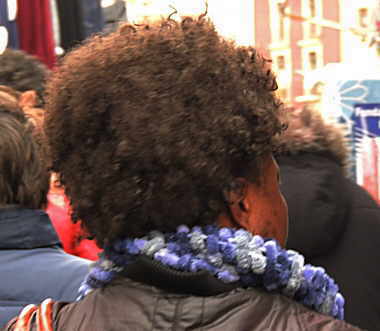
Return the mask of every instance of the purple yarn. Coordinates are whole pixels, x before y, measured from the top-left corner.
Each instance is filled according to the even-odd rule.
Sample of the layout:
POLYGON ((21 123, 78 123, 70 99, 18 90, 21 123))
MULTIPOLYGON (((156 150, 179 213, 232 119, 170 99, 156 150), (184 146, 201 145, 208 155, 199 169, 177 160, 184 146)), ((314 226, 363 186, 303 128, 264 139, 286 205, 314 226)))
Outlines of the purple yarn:
POLYGON ((140 251, 139 247, 135 244, 134 240, 132 241, 133 240, 128 240, 126 243, 126 250, 127 250, 129 254, 134 255, 136 255, 140 253, 140 251))
POLYGON ((258 248, 264 245, 264 239, 257 235, 254 235, 250 243, 248 244, 248 248, 253 250, 258 248))
POLYGON ((186 271, 190 271, 190 266, 192 258, 191 254, 185 254, 179 258, 178 263, 177 261, 178 269, 180 269, 186 271))
POLYGON ((211 269, 209 264, 201 259, 196 258, 192 260, 190 264, 190 271, 193 272, 197 272, 203 270, 207 270, 211 269))
POLYGON ((240 276, 240 280, 242 284, 243 287, 257 287, 262 285, 262 277, 253 273, 248 273, 244 274, 241 274, 240 276))
POLYGON ((169 242, 167 246, 168 250, 176 254, 180 254, 179 253, 181 250, 181 246, 175 242, 169 242))
POLYGON ((226 263, 233 264, 235 263, 236 257, 236 247, 235 245, 230 243, 223 242, 219 244, 220 250, 223 255, 223 259, 226 263))
POLYGON ((140 252, 147 242, 147 240, 143 239, 135 239, 134 242, 133 242, 135 246, 136 246, 139 251, 140 252))
POLYGON ((218 253, 219 249, 219 239, 217 235, 214 235, 212 234, 208 236, 206 242, 207 250, 209 254, 214 254, 218 253))
POLYGON ((239 276, 230 272, 231 271, 225 270, 223 271, 222 271, 217 274, 217 278, 221 280, 226 283, 231 283, 235 282, 239 280, 239 276))
POLYGON ((228 239, 232 238, 233 234, 233 231, 229 228, 221 228, 219 231, 219 238, 223 241, 227 242, 228 240, 228 239))
POLYGON ((172 253, 170 253, 168 249, 163 249, 154 254, 154 259, 160 262, 165 265, 167 265, 174 268, 177 266, 179 259, 180 258, 176 255, 172 253))
POLYGON ((222 267, 223 263, 223 258, 222 254, 218 253, 217 253, 213 255, 208 255, 207 258, 208 261, 211 265, 219 268, 222 267))
POLYGON ((185 234, 189 233, 190 229, 189 230, 188 226, 184 225, 180 225, 177 229, 177 233, 185 233, 185 234))
POLYGON ((206 225, 204 228, 204 230, 202 232, 207 235, 209 235, 216 234, 217 236, 218 228, 216 226, 212 225, 206 225))
POLYGON ((291 277, 294 272, 293 260, 296 252, 283 250, 274 239, 264 239, 257 235, 253 236, 248 231, 222 228, 210 225, 204 228, 196 227, 189 229, 186 225, 178 226, 177 233, 163 234, 157 231, 153 231, 145 238, 129 238, 117 241, 112 245, 107 245, 80 288, 80 299, 93 289, 104 287, 110 283, 119 272, 128 275, 128 265, 134 262, 138 256, 143 255, 153 259, 170 268, 182 271, 191 272, 206 271, 226 283, 237 283, 244 287, 262 287, 269 291, 276 291, 283 293, 289 286, 295 288, 290 297, 317 311, 329 314, 335 318, 343 319, 344 313, 344 299, 338 291, 338 287, 333 280, 326 274, 324 269, 308 265, 304 266, 300 263, 293 280, 291 277))
POLYGON ((109 282, 113 277, 113 273, 104 270, 99 267, 95 267, 93 270, 92 276, 98 280, 102 282, 109 282))

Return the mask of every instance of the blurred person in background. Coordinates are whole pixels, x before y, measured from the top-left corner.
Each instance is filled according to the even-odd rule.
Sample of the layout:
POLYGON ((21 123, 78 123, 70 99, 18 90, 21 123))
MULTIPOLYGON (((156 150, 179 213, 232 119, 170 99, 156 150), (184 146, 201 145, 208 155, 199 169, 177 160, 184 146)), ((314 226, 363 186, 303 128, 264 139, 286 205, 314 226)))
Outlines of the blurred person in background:
MULTIPOLYGON (((18 101, 19 105, 25 114, 34 124, 35 130, 42 131, 42 129, 45 113, 44 108, 44 93, 46 80, 49 75, 49 69, 35 57, 18 50, 7 49, 4 53, 0 55, 0 84, 3 84, 14 89, 13 95, 18 101)), ((46 211, 50 217, 63 245, 63 249, 68 253, 88 259, 96 260, 100 251, 93 240, 89 240, 87 235, 83 230, 79 221, 74 224, 71 220, 70 209, 69 203, 64 193, 64 188, 57 182, 56 176, 53 172, 50 182, 50 189, 48 195, 48 202, 46 211)), ((40 138, 44 133, 40 132, 38 136, 40 138)))
POLYGON ((10 95, 5 96, 1 87, 0 92, 0 266, 0 277, 1 281, 0 290, 0 327, 13 317, 17 315, 23 307, 29 304, 37 303, 47 297, 54 297, 58 300, 73 301, 77 296, 77 291, 89 268, 90 261, 79 258, 66 253, 61 248, 60 242, 48 216, 43 210, 47 202, 46 196, 49 188, 49 175, 44 162, 42 153, 35 142, 33 125, 29 123, 15 101, 10 104, 12 94, 16 94, 7 89, 10 95))
POLYGON ((11 113, 18 119, 22 122, 26 121, 25 116, 19 105, 19 100, 21 93, 20 93, 9 87, 8 86, 0 85, 0 108, 2 112, 11 113))
POLYGON ((348 144, 345 138, 344 127, 326 122, 318 112, 312 109, 304 108, 290 112, 288 129, 281 137, 281 156, 277 157, 280 166, 282 183, 281 188, 289 206, 289 235, 287 247, 301 252, 311 263, 325 267, 339 284, 342 292, 346 299, 346 321, 369 330, 378 330, 380 323, 380 304, 378 297, 380 290, 380 270, 377 263, 380 259, 379 241, 380 233, 380 210, 378 205, 363 188, 345 176, 348 165, 348 144))
POLYGON ((304 264, 303 257, 295 252, 283 250, 287 235, 287 207, 279 189, 278 168, 272 156, 276 137, 285 128, 280 118, 282 104, 275 96, 276 82, 265 61, 253 48, 240 47, 220 37, 211 23, 202 16, 198 18, 184 18, 179 22, 165 20, 141 27, 125 26, 118 32, 105 37, 97 36, 65 57, 61 65, 54 73, 48 89, 47 115, 45 124, 54 170, 59 173, 76 216, 104 250, 80 289, 80 301, 68 304, 46 300, 39 306, 29 306, 7 326, 7 330, 32 330, 40 324, 52 330, 222 330, 358 330, 342 321, 344 301, 334 281, 320 268, 304 264))
POLYGON ((20 50, 7 49, 0 56, 0 85, 4 85, 10 87, 19 92, 24 92, 32 90, 36 92, 39 100, 38 105, 42 104, 46 80, 49 74, 49 69, 35 57, 20 50))

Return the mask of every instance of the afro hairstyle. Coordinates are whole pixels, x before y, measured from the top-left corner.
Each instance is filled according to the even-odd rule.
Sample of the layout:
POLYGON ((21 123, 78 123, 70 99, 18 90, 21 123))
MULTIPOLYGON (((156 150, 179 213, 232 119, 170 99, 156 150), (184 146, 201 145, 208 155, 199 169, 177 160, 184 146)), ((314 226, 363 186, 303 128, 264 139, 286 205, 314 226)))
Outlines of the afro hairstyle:
POLYGON ((282 104, 274 94, 277 84, 264 59, 252 47, 240 47, 218 35, 212 23, 204 17, 194 18, 186 17, 177 22, 168 19, 142 26, 124 26, 118 32, 105 36, 96 36, 66 56, 52 77, 47 88, 47 114, 45 127, 53 163, 53 170, 59 173, 72 205, 74 218, 80 219, 88 232, 95 237, 100 247, 122 237, 142 236, 153 230, 165 232, 174 231, 181 223, 190 226, 212 224, 227 205, 223 193, 237 176, 249 174, 252 180, 259 179, 262 156, 272 151, 275 145, 275 136, 283 131, 284 126, 281 120, 282 104))

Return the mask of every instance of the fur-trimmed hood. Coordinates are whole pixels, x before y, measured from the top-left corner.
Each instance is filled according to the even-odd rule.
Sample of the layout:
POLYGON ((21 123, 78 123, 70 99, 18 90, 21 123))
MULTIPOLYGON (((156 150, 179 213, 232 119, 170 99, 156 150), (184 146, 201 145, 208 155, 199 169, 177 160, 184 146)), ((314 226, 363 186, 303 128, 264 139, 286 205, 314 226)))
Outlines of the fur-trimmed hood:
POLYGON ((344 230, 346 225, 345 219, 350 198, 345 194, 345 178, 348 155, 347 143, 345 137, 345 131, 343 127, 336 124, 327 123, 318 112, 307 108, 299 110, 290 110, 287 115, 288 129, 279 139, 279 150, 276 158, 280 167, 282 180, 281 189, 288 203, 289 215, 289 235, 288 242, 289 248, 299 250, 308 258, 315 257, 326 254, 335 246, 344 230))
POLYGON ((346 128, 342 125, 334 123, 330 123, 324 119, 318 111, 307 108, 301 109, 292 109, 287 112, 288 129, 279 137, 279 146, 278 155, 297 155, 303 153, 322 153, 327 155, 334 159, 343 168, 347 168, 349 151, 348 146, 348 142, 345 137, 346 133, 346 128))

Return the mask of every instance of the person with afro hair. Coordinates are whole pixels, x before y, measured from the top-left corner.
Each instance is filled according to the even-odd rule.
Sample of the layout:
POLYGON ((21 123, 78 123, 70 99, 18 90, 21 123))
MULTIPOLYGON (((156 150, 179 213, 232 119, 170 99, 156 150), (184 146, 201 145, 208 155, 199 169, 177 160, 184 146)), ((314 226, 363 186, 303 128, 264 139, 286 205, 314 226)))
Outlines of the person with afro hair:
POLYGON ((357 330, 334 317, 342 318, 343 300, 332 280, 317 268, 306 267, 307 273, 324 275, 329 291, 316 301, 314 284, 298 278, 299 254, 284 251, 287 233, 287 207, 279 189, 278 168, 272 156, 278 136, 284 129, 282 118, 282 104, 275 96, 276 82, 264 59, 251 47, 240 47, 218 35, 212 23, 202 15, 198 18, 185 17, 179 22, 168 19, 141 26, 124 26, 118 32, 105 36, 96 36, 66 56, 52 77, 47 89, 47 115, 45 125, 54 169, 59 175, 71 203, 73 214, 104 250, 80 288, 78 302, 69 304, 46 300, 39 306, 30 306, 8 325, 8 330, 28 330, 40 324, 55 330, 286 330, 357 330), (290 274, 301 281, 302 287, 290 284, 290 274))

